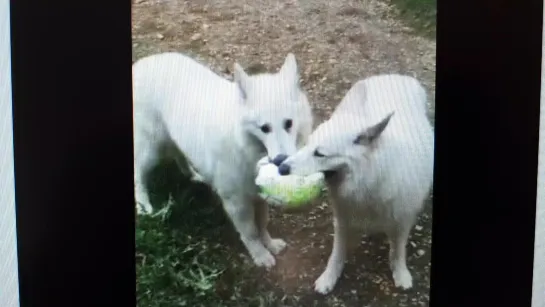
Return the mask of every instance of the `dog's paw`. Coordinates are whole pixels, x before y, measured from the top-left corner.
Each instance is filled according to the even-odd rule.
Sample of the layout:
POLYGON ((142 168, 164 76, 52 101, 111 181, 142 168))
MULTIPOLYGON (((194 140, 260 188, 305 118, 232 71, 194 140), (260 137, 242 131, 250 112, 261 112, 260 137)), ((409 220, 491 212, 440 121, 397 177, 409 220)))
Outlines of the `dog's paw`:
POLYGON ((274 257, 270 252, 266 250, 266 252, 264 252, 259 255, 253 257, 254 262, 256 266, 261 267, 268 269, 272 268, 276 263, 276 261, 274 257))
POLYGON ((324 294, 324 295, 330 293, 333 289, 338 279, 337 275, 331 273, 327 271, 324 271, 320 277, 315 281, 314 288, 317 293, 324 294))
POLYGON ((267 246, 268 249, 272 254, 277 255, 283 251, 287 246, 287 244, 284 240, 279 238, 274 238, 276 239, 271 239, 268 245, 267 246))
POLYGON ((142 203, 136 202, 136 206, 137 214, 140 215, 149 215, 153 213, 153 207, 148 203, 142 203))
POLYGON ((138 216, 139 215, 143 215, 152 214, 154 210, 150 202, 148 195, 141 184, 137 184, 135 187, 135 204, 138 216))
POLYGON ((393 278, 395 286, 404 290, 406 290, 412 288, 413 283, 411 273, 407 270, 409 269, 398 269, 393 272, 393 278))

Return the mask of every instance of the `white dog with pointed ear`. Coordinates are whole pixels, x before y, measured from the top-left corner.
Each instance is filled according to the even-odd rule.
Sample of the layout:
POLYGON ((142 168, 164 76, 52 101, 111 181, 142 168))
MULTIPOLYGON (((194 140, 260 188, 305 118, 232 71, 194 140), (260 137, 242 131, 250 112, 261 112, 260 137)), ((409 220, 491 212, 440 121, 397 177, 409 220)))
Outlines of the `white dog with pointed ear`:
POLYGON ((281 164, 278 171, 282 174, 306 175, 321 171, 325 173, 334 215, 334 239, 333 248, 325 270, 315 283, 315 291, 325 294, 331 291, 341 275, 346 257, 346 242, 351 226, 364 226, 367 230, 386 232, 390 245, 389 259, 395 285, 404 289, 412 288, 412 277, 406 265, 406 246, 410 231, 423 207, 432 185, 434 156, 434 134, 426 115, 426 93, 418 81, 410 77, 395 75, 381 75, 357 82, 349 91, 328 121, 322 124, 312 133, 306 146, 281 164))
POLYGON ((239 65, 235 64, 233 83, 222 78, 203 65, 184 55, 176 53, 164 53, 143 58, 133 65, 135 190, 136 201, 143 212, 152 210, 148 195, 146 178, 150 170, 164 157, 175 159, 183 170, 189 168, 194 179, 210 184, 222 200, 224 208, 239 234, 241 239, 256 265, 267 267, 275 265, 274 255, 283 250, 286 244, 282 239, 273 239, 267 231, 268 207, 263 201, 253 204, 258 192, 254 182, 256 175, 256 162, 266 154, 277 166, 288 156, 296 153, 297 147, 305 142, 312 129, 312 114, 306 95, 299 85, 299 77, 295 56, 289 53, 279 73, 248 76, 239 65))

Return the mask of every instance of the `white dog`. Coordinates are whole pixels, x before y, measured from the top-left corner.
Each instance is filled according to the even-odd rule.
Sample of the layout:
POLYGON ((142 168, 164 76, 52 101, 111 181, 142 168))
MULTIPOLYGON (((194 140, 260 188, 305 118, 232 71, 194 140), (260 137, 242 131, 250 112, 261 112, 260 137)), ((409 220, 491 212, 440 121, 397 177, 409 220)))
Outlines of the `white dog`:
POLYGON ((210 184, 222 199, 224 208, 239 234, 241 239, 256 265, 269 268, 275 265, 274 255, 283 250, 286 244, 283 240, 271 238, 267 230, 268 206, 262 201, 254 202, 257 195, 257 189, 254 183, 256 162, 265 154, 278 165, 289 155, 293 154, 305 142, 312 129, 312 112, 305 93, 299 86, 299 76, 295 56, 289 53, 279 73, 248 76, 238 63, 234 67, 234 83, 224 79, 189 57, 176 53, 163 53, 142 59, 133 65, 135 197, 142 210, 151 211, 147 189, 146 176, 162 157, 174 158, 182 169, 187 166, 186 159, 194 179, 210 184))
POLYGON ((381 75, 357 82, 348 92, 330 119, 321 125, 312 133, 306 146, 281 164, 278 171, 282 174, 306 175, 320 171, 325 173, 334 215, 334 239, 333 248, 325 270, 315 283, 315 291, 325 294, 332 290, 341 274, 344 266, 349 226, 358 224, 371 231, 379 231, 387 234, 390 245, 389 259, 395 285, 404 289, 412 288, 412 277, 406 265, 406 244, 411 230, 429 194, 433 178, 434 148, 434 134, 426 115, 426 94, 419 82, 410 77, 395 75, 381 75))

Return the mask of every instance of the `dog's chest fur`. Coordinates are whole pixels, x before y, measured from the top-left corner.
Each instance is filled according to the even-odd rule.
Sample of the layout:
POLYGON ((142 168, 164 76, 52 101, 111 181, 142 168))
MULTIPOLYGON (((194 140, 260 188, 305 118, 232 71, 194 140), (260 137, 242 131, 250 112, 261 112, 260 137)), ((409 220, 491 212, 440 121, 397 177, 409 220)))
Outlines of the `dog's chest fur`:
POLYGON ((380 182, 367 182, 346 176, 339 175, 328 180, 328 184, 332 205, 336 207, 335 210, 338 214, 342 214, 346 216, 351 228, 355 228, 369 232, 381 232, 388 226, 393 219, 393 215, 392 206, 393 198, 383 193, 380 188, 380 182))

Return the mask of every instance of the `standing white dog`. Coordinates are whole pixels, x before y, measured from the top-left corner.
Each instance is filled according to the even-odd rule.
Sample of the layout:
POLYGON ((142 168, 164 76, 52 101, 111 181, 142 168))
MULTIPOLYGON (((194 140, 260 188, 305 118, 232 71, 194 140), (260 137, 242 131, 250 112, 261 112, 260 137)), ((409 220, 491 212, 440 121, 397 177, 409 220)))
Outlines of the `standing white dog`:
POLYGON ((312 112, 305 93, 300 89, 298 69, 294 55, 289 53, 279 73, 248 76, 238 63, 234 67, 234 83, 226 80, 189 57, 176 53, 163 53, 142 59, 133 65, 135 192, 136 202, 148 212, 152 209, 149 201, 146 179, 148 173, 161 157, 167 156, 175 159, 180 167, 184 166, 183 157, 187 158, 194 179, 210 184, 222 200, 224 208, 239 234, 241 239, 256 265, 269 268, 275 265, 274 255, 283 250, 286 245, 284 240, 271 238, 267 229, 268 217, 268 207, 263 201, 256 201, 257 191, 254 181, 256 175, 255 168, 257 161, 266 154, 278 165, 289 155, 294 154, 299 146, 304 144, 312 128, 312 112))
POLYGON ((406 244, 410 233, 429 193, 433 179, 434 147, 434 134, 426 115, 426 93, 418 81, 410 77, 395 75, 381 75, 357 82, 348 92, 330 119, 321 125, 312 133, 306 146, 281 164, 279 170, 281 174, 305 175, 325 171, 334 215, 334 237, 333 248, 325 270, 315 283, 315 290, 324 295, 333 289, 344 267, 349 226, 358 224, 372 231, 379 231, 387 234, 390 245, 389 259, 395 285, 404 289, 412 288, 412 277, 406 265, 406 244))

